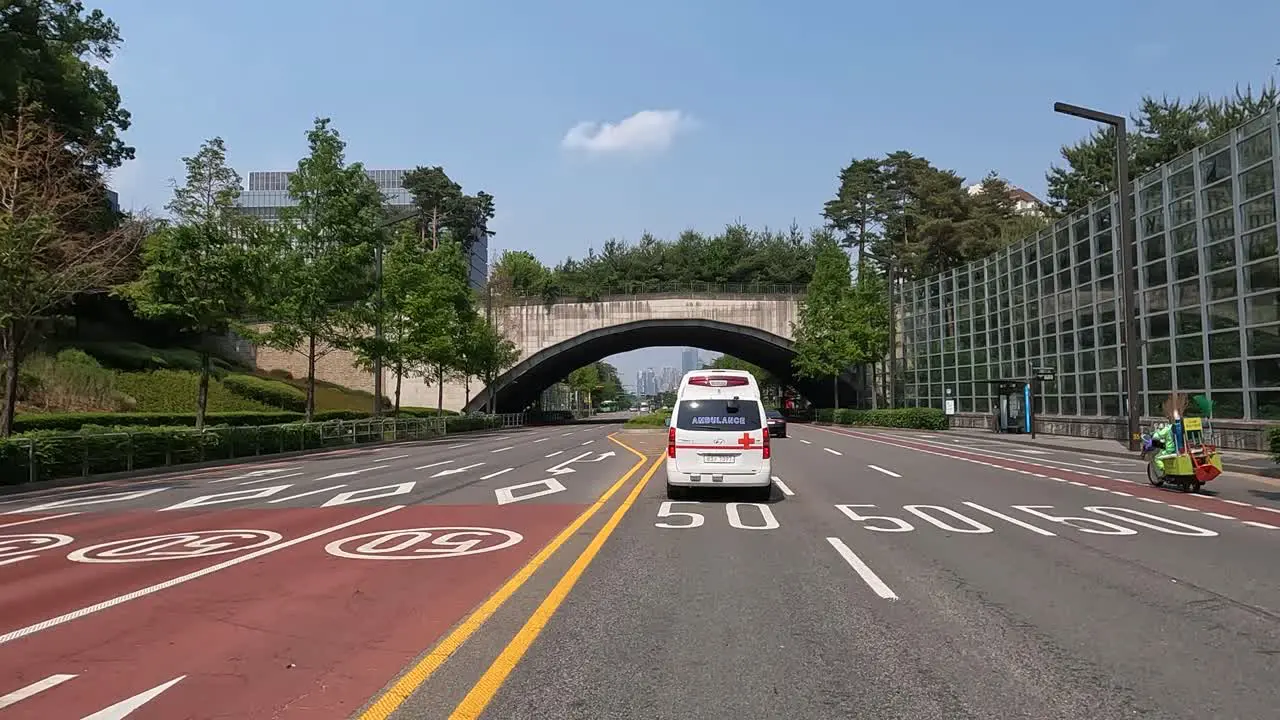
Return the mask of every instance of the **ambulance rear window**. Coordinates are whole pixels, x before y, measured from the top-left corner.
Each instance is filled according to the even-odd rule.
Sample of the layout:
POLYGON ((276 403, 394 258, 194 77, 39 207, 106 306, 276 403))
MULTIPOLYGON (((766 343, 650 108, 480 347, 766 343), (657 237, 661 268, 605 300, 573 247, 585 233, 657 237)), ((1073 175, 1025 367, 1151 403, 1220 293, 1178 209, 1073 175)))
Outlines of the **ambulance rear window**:
POLYGON ((680 402, 676 415, 676 427, 683 430, 700 431, 750 431, 759 430, 762 426, 758 403, 752 400, 705 399, 707 400, 688 400, 680 402))

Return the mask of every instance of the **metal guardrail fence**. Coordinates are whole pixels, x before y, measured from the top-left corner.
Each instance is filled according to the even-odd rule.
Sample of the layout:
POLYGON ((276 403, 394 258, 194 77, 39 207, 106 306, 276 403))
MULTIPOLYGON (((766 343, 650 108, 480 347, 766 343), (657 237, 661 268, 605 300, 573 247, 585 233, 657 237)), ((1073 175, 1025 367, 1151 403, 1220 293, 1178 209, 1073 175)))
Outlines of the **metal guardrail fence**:
MULTIPOLYGON (((730 283, 663 281, 665 282, 652 282, 623 283, 597 288, 572 288, 558 289, 549 295, 565 299, 591 299, 613 296, 633 296, 663 294, 687 294, 696 295, 719 294, 760 295, 803 295, 807 289, 807 284, 779 284, 754 282, 730 283)), ((514 298, 546 300, 548 295, 540 292, 528 292, 513 290, 509 295, 514 298)))
POLYGON ((123 432, 85 433, 10 438, 0 454, 0 484, 15 484, 193 464, 212 461, 268 457, 283 453, 336 448, 379 442, 422 440, 459 432, 523 427, 525 414, 451 416, 439 418, 385 418, 260 426, 214 427, 198 431, 194 429, 157 428, 123 432))

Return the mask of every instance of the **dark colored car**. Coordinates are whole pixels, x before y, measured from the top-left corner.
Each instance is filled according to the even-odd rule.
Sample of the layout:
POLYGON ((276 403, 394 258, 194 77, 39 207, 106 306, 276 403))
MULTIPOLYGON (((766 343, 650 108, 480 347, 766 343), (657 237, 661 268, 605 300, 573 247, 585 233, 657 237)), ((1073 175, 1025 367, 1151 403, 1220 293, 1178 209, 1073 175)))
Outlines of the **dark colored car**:
POLYGON ((769 434, 771 438, 782 437, 787 437, 787 424, 786 419, 778 410, 768 410, 766 414, 768 421, 769 434))

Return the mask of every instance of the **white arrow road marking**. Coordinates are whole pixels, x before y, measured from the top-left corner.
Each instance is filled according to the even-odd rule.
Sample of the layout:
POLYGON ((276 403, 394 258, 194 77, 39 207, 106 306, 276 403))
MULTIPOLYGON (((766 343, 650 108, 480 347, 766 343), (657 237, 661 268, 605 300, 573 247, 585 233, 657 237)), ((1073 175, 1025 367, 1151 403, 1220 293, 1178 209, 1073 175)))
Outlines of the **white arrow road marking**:
POLYGON ((421 466, 415 467, 414 470, 423 470, 442 465, 450 464, 454 462, 453 460, 443 460, 445 461, 440 461, 421 466))
POLYGON ((458 474, 484 465, 485 463, 481 462, 468 465, 463 467, 450 469, 441 471, 430 477, 435 478, 450 475, 458 474))
POLYGON ((147 496, 164 491, 170 488, 157 488, 147 490, 73 498, 55 501, 21 509, 9 511, 3 514, 8 515, 34 512, 58 508, 62 508, 104 504, 131 500, 147 496))
POLYGON ((81 720, 123 720, 131 714, 187 677, 183 675, 151 689, 133 696, 84 718, 81 720))
POLYGON ((253 471, 239 475, 229 477, 210 480, 208 484, 214 484, 255 478, 300 470, 300 467, 290 467, 288 468, 272 468, 253 471))
POLYGON ((298 476, 304 474, 301 472, 297 472, 287 474, 274 476, 252 480, 236 484, 239 486, 246 486, 258 484, 265 482, 269 482, 298 476))
POLYGON ((595 458, 588 462, 599 462, 606 459, 606 458, 616 456, 616 452, 612 451, 601 453, 595 458))
POLYGON ((533 498, 566 491, 566 488, 559 481, 553 478, 537 481, 496 489, 495 494, 498 504, 502 505, 527 500, 533 498), (541 486, 545 489, 530 493, 516 496, 513 491, 537 486, 541 486))
POLYGON ((416 484, 413 480, 402 483, 372 488, 366 488, 340 493, 333 498, 321 505, 321 507, 328 507, 394 496, 411 492, 416 484))
POLYGON ((386 465, 378 465, 370 467, 347 471, 336 472, 316 479, 319 480, 325 480, 358 475, 370 471, 387 467, 386 465))
POLYGON ((78 676, 74 674, 55 674, 0 697, 0 709, 8 707, 78 676))
POLYGON ((305 492, 285 497, 274 499, 267 502, 271 503, 279 503, 340 489, 347 486, 346 484, 340 484, 331 487, 305 492))
POLYGON ((547 472, 553 475, 558 475, 576 472, 574 469, 566 467, 568 465, 591 455, 590 451, 581 454, 547 469, 547 472))
POLYGON ((260 499, 269 497, 291 487, 291 483, 263 488, 253 488, 210 495, 193 498, 162 509, 160 511, 168 511, 226 503, 260 499))

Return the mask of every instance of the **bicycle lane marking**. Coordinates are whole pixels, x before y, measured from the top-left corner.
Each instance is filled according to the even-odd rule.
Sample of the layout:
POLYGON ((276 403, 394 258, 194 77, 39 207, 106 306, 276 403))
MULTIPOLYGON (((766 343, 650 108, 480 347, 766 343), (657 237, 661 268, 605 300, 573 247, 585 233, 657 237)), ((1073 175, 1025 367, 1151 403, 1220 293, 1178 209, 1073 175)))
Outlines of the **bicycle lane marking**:
POLYGON ((1262 529, 1277 529, 1276 521, 1280 516, 1260 507, 1242 507, 1229 505, 1225 501, 1210 497, 1155 488, 1144 483, 1108 477, 1094 472, 1046 466, 1032 461, 1015 460, 951 448, 944 448, 911 440, 889 439, 881 435, 813 426, 819 431, 963 461, 1094 490, 1100 490, 1132 497, 1154 504, 1165 505, 1179 510, 1203 514, 1223 520, 1239 521, 1243 524, 1262 529))

